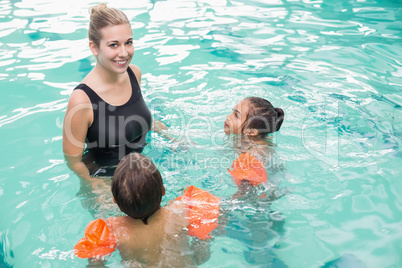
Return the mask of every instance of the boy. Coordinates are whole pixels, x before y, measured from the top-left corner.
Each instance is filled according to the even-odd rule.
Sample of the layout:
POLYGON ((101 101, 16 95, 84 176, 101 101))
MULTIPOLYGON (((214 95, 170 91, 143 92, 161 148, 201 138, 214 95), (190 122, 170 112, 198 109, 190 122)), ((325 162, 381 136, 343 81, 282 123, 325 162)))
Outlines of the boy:
MULTIPOLYGON (((113 242, 111 253, 116 245, 123 260, 138 265, 180 267, 194 267, 209 259, 209 246, 201 240, 197 240, 191 245, 187 232, 190 230, 191 221, 186 203, 189 199, 184 195, 176 201, 165 207, 160 206, 162 197, 165 193, 162 178, 157 168, 149 158, 138 153, 131 153, 122 159, 117 167, 112 180, 112 190, 114 201, 127 216, 117 217, 111 217, 105 220, 107 227, 105 227, 106 232, 97 236, 102 239, 106 237, 113 242)), ((212 210, 215 218, 219 212, 219 199, 206 192, 194 187, 200 193, 209 195, 208 200, 215 203, 211 205, 196 211, 197 215, 210 216, 212 210), (199 214, 200 210, 208 210, 203 214, 199 214)), ((208 232, 216 227, 216 220, 211 224, 211 220, 206 223, 208 232)), ((94 237, 90 233, 82 243, 86 243, 94 237)), ((79 249, 80 241, 75 248, 77 257, 79 249)), ((197 226, 201 225, 198 221, 197 226)), ((100 244, 103 242, 95 242, 100 244)))

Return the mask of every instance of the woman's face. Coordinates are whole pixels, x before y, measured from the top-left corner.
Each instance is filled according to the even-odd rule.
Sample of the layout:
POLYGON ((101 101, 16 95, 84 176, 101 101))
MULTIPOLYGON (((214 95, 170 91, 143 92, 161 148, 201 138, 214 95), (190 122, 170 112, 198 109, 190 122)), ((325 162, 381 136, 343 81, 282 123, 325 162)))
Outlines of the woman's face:
POLYGON ((225 134, 243 134, 242 131, 242 127, 247 117, 250 108, 250 104, 248 100, 243 100, 237 104, 234 108, 231 114, 227 116, 224 125, 224 130, 225 134))
POLYGON ((100 41, 99 48, 93 44, 91 45, 91 49, 94 54, 97 58, 98 63, 110 71, 117 73, 124 73, 127 69, 131 61, 134 54, 134 50, 132 34, 132 30, 129 24, 123 24, 119 25, 114 25, 106 27, 101 30, 102 37, 100 41))

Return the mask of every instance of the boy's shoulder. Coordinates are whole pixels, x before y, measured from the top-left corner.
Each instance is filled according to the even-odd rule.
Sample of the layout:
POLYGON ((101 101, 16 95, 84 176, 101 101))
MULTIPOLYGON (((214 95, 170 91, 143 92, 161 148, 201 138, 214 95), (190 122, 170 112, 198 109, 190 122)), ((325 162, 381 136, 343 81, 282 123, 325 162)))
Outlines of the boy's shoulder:
POLYGON ((120 225, 122 221, 121 217, 110 217, 106 219, 104 219, 104 221, 110 230, 112 230, 112 231, 116 229, 117 225, 120 225))
POLYGON ((164 208, 166 214, 166 218, 172 220, 176 222, 176 224, 186 227, 189 225, 189 221, 187 216, 188 214, 188 208, 184 202, 178 201, 174 201, 170 202, 170 204, 164 208))
POLYGON ((127 216, 114 217, 110 217, 104 220, 106 224, 113 233, 119 238, 121 233, 125 233, 124 237, 131 233, 134 234, 138 232, 144 234, 147 230, 151 230, 155 228, 159 229, 163 225, 175 226, 174 229, 187 227, 189 224, 187 217, 187 208, 183 202, 172 201, 168 206, 163 207, 156 213, 148 219, 148 224, 146 225, 139 219, 133 219, 127 216))
POLYGON ((122 216, 118 217, 110 217, 104 220, 106 224, 111 231, 116 237, 117 238, 119 233, 124 232, 128 231, 127 230, 132 228, 132 221, 129 221, 129 217, 125 216, 122 216))

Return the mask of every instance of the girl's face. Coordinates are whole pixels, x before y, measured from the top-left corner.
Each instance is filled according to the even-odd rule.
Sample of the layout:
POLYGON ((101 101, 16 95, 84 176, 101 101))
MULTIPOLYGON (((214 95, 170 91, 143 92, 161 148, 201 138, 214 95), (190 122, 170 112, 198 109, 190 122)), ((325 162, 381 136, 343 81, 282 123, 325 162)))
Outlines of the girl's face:
POLYGON ((227 116, 224 125, 224 130, 225 134, 243 134, 242 131, 242 126, 243 126, 248 114, 250 108, 250 104, 248 100, 243 100, 237 104, 234 108, 231 114, 227 116))
POLYGON ((97 58, 98 63, 108 70, 117 73, 124 73, 128 67, 131 61, 134 54, 134 50, 132 34, 132 30, 129 24, 123 24, 119 25, 114 25, 106 27, 101 30, 102 37, 98 48, 93 42, 90 46, 93 53, 97 58))

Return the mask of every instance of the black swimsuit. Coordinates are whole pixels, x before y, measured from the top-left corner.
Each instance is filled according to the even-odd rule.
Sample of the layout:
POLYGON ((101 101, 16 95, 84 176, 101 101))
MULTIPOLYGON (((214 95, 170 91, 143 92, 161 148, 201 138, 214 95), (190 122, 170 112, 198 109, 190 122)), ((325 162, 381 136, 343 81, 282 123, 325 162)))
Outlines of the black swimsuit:
POLYGON ((132 152, 137 152, 141 153, 146 144, 145 138, 147 133, 151 128, 152 116, 150 111, 143 99, 140 88, 134 73, 129 66, 127 70, 130 79, 132 90, 132 94, 129 100, 124 104, 119 106, 115 106, 107 103, 98 96, 98 94, 85 84, 79 84, 75 89, 79 89, 84 91, 90 99, 93 110, 93 123, 88 129, 86 140, 87 145, 83 160, 87 165, 92 175, 112 176, 116 165, 126 155, 132 152))

